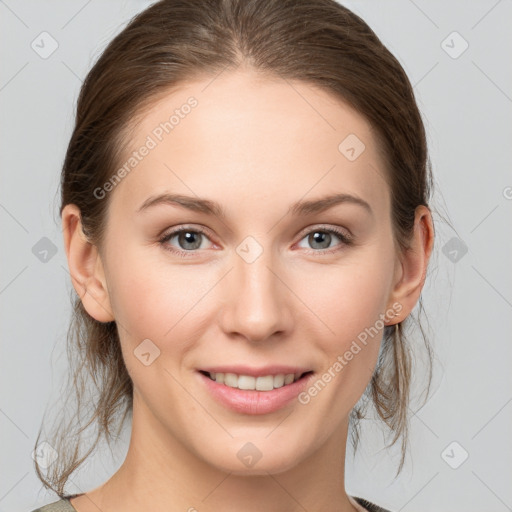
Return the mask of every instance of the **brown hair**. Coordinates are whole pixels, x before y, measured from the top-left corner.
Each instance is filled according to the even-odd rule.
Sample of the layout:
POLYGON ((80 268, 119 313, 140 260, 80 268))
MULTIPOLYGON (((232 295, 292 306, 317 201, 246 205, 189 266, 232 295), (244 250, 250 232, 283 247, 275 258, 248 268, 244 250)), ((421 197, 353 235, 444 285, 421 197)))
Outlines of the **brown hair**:
MULTIPOLYGON (((386 178, 391 192, 393 230, 397 247, 405 251, 412 236, 416 206, 429 204, 432 182, 424 125, 407 75, 397 60, 362 19, 333 0, 161 0, 136 16, 110 43, 87 75, 78 98, 75 127, 70 140, 62 170, 60 212, 69 203, 79 206, 84 231, 91 242, 100 247, 110 197, 100 201, 93 192, 109 180, 119 165, 121 155, 128 142, 128 131, 152 101, 190 79, 234 69, 243 64, 261 73, 310 84, 344 100, 369 121, 377 138, 386 168, 386 178)), ((90 455, 104 436, 110 446, 115 425, 121 428, 132 407, 132 383, 124 364, 115 322, 101 323, 89 316, 78 297, 74 296, 74 312, 68 335, 69 379, 75 394, 76 425, 60 423, 49 442, 60 454, 44 478, 36 459, 36 471, 43 484, 62 496, 67 479, 90 455), (80 453, 82 433, 92 425, 99 429, 86 454, 80 453), (89 404, 85 396, 91 382, 96 388, 89 404)), ((377 366, 362 399, 351 412, 352 440, 355 449, 359 439, 359 422, 370 402, 393 435, 392 445, 402 436, 402 456, 397 476, 403 466, 408 439, 408 415, 412 357, 404 331, 408 318, 398 325, 385 328, 377 366)), ((429 361, 428 390, 432 379, 432 355, 429 343, 419 322, 429 361)), ((419 315, 424 310, 419 298, 419 315)), ((38 447, 41 428, 36 443, 38 447)))

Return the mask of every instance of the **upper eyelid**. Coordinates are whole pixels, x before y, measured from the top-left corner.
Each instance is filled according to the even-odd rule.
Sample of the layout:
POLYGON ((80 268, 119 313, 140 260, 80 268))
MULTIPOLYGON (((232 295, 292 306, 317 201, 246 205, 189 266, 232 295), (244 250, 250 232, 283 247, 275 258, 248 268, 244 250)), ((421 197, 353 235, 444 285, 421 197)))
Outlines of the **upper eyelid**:
POLYGON ((189 231, 194 232, 198 232, 207 236, 209 236, 209 230, 203 226, 199 227, 195 226, 187 226, 183 227, 179 227, 175 229, 173 227, 170 231, 165 230, 163 233, 158 236, 159 239, 167 238, 183 232, 189 231))
POLYGON ((310 227, 305 228, 299 232, 299 235, 304 234, 308 234, 312 232, 319 231, 324 231, 333 232, 337 235, 336 231, 341 231, 344 235, 346 231, 346 237, 351 237, 352 234, 347 228, 339 226, 330 226, 327 224, 317 224, 316 226, 310 227))

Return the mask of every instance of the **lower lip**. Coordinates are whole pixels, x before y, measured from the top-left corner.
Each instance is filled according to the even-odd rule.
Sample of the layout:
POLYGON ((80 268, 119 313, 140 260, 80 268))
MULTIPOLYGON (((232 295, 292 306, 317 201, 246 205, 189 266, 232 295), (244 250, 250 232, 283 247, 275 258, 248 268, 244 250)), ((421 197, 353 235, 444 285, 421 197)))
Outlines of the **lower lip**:
POLYGON ((291 384, 274 389, 270 391, 242 390, 221 384, 198 372, 199 377, 201 378, 208 390, 216 400, 226 407, 240 413, 254 415, 268 414, 276 411, 284 407, 295 399, 306 387, 308 382, 313 375, 313 373, 308 374, 291 384))

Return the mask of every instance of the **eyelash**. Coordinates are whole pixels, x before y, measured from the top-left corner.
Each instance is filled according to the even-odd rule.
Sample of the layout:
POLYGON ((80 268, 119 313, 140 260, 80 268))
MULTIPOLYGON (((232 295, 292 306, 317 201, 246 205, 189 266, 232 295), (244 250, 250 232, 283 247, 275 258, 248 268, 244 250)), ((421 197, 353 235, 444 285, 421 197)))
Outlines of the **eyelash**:
MULTIPOLYGON (((199 227, 192 228, 181 228, 165 234, 159 239, 159 243, 163 246, 164 249, 183 258, 195 256, 198 249, 187 251, 170 248, 170 246, 166 243, 176 235, 185 232, 200 233, 208 237, 206 230, 199 227)), ((313 233, 320 232, 332 234, 336 235, 341 241, 343 245, 348 246, 353 245, 353 237, 336 228, 329 228, 317 227, 305 233, 300 240, 301 241, 307 236, 313 233)), ((311 249, 305 252, 309 254, 330 255, 342 249, 338 246, 333 249, 323 249, 317 250, 311 249)))

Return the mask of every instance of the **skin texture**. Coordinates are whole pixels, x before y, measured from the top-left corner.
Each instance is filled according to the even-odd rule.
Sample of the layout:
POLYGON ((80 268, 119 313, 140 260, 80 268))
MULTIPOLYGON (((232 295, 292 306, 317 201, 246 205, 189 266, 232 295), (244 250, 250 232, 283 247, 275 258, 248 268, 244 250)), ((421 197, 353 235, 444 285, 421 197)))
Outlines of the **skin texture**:
POLYGON ((307 84, 262 76, 246 68, 184 84, 156 101, 135 128, 128 153, 140 147, 156 127, 192 96, 199 102, 111 192, 104 244, 99 249, 87 241, 81 230, 78 208, 68 204, 62 214, 66 252, 73 283, 89 314, 100 321, 118 322, 124 359, 134 385, 133 427, 127 458, 117 473, 105 484, 72 500, 78 512, 151 510, 246 511, 355 511, 344 489, 344 465, 349 413, 365 389, 375 368, 383 329, 305 406, 295 400, 277 412, 256 416, 229 411, 210 396, 196 371, 206 365, 241 364, 258 367, 270 364, 287 364, 310 368, 319 376, 329 368, 360 334, 397 302, 402 311, 385 324, 395 324, 409 315, 420 295, 433 242, 432 218, 427 207, 418 207, 411 252, 398 254, 392 235, 389 188, 383 178, 385 171, 368 121, 338 99, 307 84), (136 211, 148 197, 165 192, 205 198, 219 203, 226 212, 226 219, 166 204, 136 211), (370 203, 372 214, 357 204, 343 203, 323 212, 298 217, 286 212, 295 201, 317 199, 333 193, 350 193, 370 203), (166 249, 187 250, 177 236, 163 244, 158 239, 172 228, 204 228, 207 235, 195 235, 200 247, 183 258, 166 249), (336 227, 353 235, 353 245, 346 245, 335 235, 322 246, 306 235, 336 227), (366 148, 356 160, 350 161, 337 148, 349 134, 356 134, 366 148), (237 247, 249 235, 260 244, 262 254, 250 264, 237 253, 237 247), (159 348, 161 354, 146 367, 133 352, 147 338, 159 348), (263 457, 252 468, 245 467, 236 455, 248 441, 257 446, 263 457))

